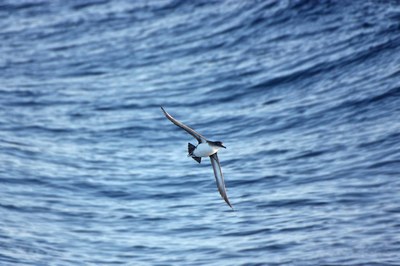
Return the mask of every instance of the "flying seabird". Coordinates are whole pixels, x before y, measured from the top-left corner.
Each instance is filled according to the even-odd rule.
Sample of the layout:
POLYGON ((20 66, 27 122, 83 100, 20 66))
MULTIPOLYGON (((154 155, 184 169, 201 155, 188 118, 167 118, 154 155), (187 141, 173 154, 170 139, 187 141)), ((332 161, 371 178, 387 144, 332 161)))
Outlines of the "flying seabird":
POLYGON ((201 163, 201 157, 209 157, 211 161, 218 189, 220 194, 227 204, 233 209, 233 208, 228 198, 225 187, 223 174, 221 168, 217 153, 220 148, 226 148, 221 141, 212 141, 208 140, 203 136, 188 126, 184 124, 177 120, 173 117, 161 107, 162 110, 165 116, 173 123, 184 130, 191 135, 198 141, 198 145, 196 146, 188 142, 188 156, 191 157, 199 163, 201 163))

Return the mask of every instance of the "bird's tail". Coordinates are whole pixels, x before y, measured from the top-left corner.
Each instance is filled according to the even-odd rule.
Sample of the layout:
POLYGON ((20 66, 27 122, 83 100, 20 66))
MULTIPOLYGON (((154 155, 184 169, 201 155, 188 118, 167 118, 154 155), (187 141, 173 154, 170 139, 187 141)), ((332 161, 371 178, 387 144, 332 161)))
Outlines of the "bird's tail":
POLYGON ((193 155, 193 151, 195 150, 196 146, 190 143, 188 143, 188 157, 192 157, 193 159, 199 163, 201 163, 201 157, 197 157, 193 155))
POLYGON ((193 152, 195 149, 196 148, 195 145, 194 145, 190 143, 188 143, 188 153, 190 157, 193 153, 193 152))

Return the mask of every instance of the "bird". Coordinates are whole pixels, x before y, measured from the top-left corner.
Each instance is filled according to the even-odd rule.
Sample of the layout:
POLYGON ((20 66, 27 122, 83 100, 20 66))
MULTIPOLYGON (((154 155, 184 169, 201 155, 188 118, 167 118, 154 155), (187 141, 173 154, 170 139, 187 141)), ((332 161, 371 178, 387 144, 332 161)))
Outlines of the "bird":
POLYGON ((194 145, 188 142, 188 157, 192 158, 200 164, 203 157, 209 157, 210 159, 219 193, 226 203, 233 209, 232 205, 229 200, 226 191, 223 173, 222 172, 220 162, 217 154, 218 150, 222 148, 226 148, 221 141, 211 141, 206 138, 188 126, 177 120, 172 116, 161 106, 160 107, 164 114, 172 123, 181 128, 194 137, 198 141, 198 145, 194 145))

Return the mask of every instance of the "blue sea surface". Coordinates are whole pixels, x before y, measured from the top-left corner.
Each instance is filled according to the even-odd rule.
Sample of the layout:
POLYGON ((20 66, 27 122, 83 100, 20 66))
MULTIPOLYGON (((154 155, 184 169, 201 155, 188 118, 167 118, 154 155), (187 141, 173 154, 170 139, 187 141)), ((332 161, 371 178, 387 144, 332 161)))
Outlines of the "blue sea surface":
POLYGON ((398 1, 306 1, 168 0, 146 1, 112 0, 0 0, 0 265, 377 265, 400 265, 400 5, 398 1), (210 163, 205 157, 200 165, 187 156, 187 142, 197 143, 191 136, 168 121, 160 110, 160 106, 211 140, 222 140, 227 148, 218 152, 233 212, 219 195, 210 163))

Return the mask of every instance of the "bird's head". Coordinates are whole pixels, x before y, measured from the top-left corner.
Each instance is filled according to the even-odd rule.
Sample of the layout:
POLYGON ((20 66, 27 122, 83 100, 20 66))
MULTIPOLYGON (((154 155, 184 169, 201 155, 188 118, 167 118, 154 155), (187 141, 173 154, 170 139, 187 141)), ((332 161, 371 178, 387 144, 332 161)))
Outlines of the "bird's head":
POLYGON ((207 141, 210 143, 215 146, 225 148, 226 150, 226 148, 221 141, 207 141))

